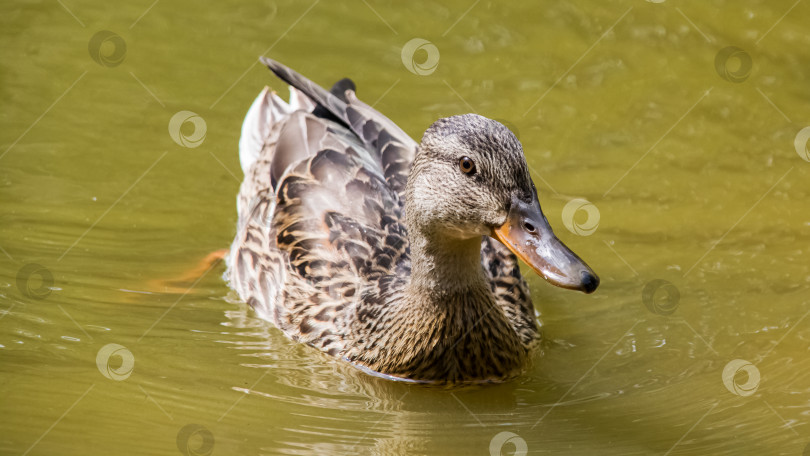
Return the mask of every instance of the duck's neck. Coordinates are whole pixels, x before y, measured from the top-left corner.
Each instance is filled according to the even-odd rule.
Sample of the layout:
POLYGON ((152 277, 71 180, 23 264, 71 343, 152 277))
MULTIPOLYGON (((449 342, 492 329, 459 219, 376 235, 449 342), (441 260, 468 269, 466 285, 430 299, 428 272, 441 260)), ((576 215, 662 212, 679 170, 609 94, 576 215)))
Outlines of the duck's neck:
POLYGON ((410 255, 412 268, 409 286, 410 291, 424 299, 433 301, 446 299, 450 295, 470 295, 475 296, 484 291, 489 291, 481 264, 481 239, 477 237, 468 239, 460 239, 435 233, 411 233, 410 255))
POLYGON ((410 378, 429 380, 443 379, 448 381, 502 379, 516 372, 523 364, 526 353, 512 325, 496 301, 481 264, 481 238, 460 240, 444 237, 433 237, 411 231, 411 276, 405 287, 403 299, 392 310, 402 315, 407 315, 408 324, 401 325, 387 337, 395 337, 398 343, 392 343, 387 359, 377 364, 368 363, 381 371, 410 378))

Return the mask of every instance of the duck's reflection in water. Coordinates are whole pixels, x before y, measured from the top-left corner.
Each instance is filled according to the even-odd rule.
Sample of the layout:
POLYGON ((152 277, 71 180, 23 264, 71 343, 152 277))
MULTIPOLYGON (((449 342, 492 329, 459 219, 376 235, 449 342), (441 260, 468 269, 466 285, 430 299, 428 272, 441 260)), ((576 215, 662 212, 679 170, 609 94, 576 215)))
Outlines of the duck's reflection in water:
POLYGON ((250 413, 267 425, 273 441, 266 450, 286 454, 370 454, 389 455, 441 453, 448 448, 479 448, 485 455, 493 436, 517 420, 528 422, 532 417, 517 418, 513 414, 517 404, 515 392, 523 384, 519 379, 495 385, 441 385, 392 380, 363 371, 347 362, 324 354, 315 349, 290 340, 271 324, 258 318, 246 304, 234 302, 237 308, 225 312, 228 338, 220 342, 230 345, 242 359, 240 366, 256 370, 255 375, 245 375, 256 380, 231 386, 233 390, 266 400, 240 406, 239 414, 250 413), (457 442, 448 442, 447 435, 465 435, 464 439, 457 442), (447 433, 449 428, 469 429, 469 433, 447 433))

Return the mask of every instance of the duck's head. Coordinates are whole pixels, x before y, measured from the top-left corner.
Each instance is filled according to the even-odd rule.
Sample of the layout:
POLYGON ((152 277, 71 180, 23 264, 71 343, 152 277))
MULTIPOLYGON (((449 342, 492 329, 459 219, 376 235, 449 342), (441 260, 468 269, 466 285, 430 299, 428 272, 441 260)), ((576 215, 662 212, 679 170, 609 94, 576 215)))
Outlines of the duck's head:
POLYGON ((510 130, 498 122, 475 114, 466 114, 438 120, 426 130, 410 172, 407 187, 407 214, 409 229, 416 229, 429 236, 462 240, 488 235, 499 240, 535 271, 552 284, 589 293, 594 291, 599 283, 598 277, 584 262, 555 236, 541 209, 520 142, 510 130))

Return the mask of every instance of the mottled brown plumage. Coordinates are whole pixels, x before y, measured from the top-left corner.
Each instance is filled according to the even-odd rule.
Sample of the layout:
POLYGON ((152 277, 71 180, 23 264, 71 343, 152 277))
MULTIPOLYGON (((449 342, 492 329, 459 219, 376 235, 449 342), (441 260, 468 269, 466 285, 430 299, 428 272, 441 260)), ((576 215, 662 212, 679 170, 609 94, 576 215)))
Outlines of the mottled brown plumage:
POLYGON ((376 372, 409 379, 447 382, 501 380, 519 372, 540 334, 535 312, 515 255, 490 235, 507 224, 511 208, 537 199, 520 144, 507 127, 473 113, 439 120, 427 130, 420 146, 390 120, 356 98, 352 81, 342 80, 329 92, 279 63, 264 58, 269 68, 292 86, 289 104, 265 88, 246 115, 240 142, 240 158, 245 177, 238 198, 239 227, 228 258, 229 283, 256 311, 294 339, 376 372), (459 170, 459 157, 468 157, 476 164, 474 173, 459 170))

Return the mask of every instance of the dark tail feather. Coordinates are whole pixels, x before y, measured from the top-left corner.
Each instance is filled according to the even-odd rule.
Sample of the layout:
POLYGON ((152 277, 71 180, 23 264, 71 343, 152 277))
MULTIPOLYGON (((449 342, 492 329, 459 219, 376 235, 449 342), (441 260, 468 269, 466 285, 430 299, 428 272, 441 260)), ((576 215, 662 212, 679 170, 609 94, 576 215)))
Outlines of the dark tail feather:
MULTIPOLYGON (((328 117, 340 123, 351 129, 351 125, 346 114, 346 108, 345 95, 339 97, 334 94, 327 91, 307 78, 284 65, 271 59, 264 57, 260 57, 260 61, 266 65, 269 69, 281 79, 290 85, 303 92, 318 104, 321 109, 317 109, 312 113, 323 117, 328 117)), ((354 85, 349 79, 343 79, 336 84, 334 90, 344 87, 353 89, 354 85)))
MULTIPOLYGON (((347 104, 349 103, 346 94, 347 89, 354 92, 356 88, 354 82, 348 78, 344 78, 334 84, 330 91, 331 94, 347 104)), ((337 118, 328 108, 318 104, 312 113, 314 115, 318 117, 328 119, 342 124, 351 129, 352 127, 349 123, 348 114, 346 120, 337 118)))
POLYGON ((351 90, 352 92, 356 92, 356 88, 355 84, 351 79, 347 78, 343 78, 334 84, 330 91, 333 95, 337 97, 347 104, 349 103, 345 93, 347 90, 351 90))

